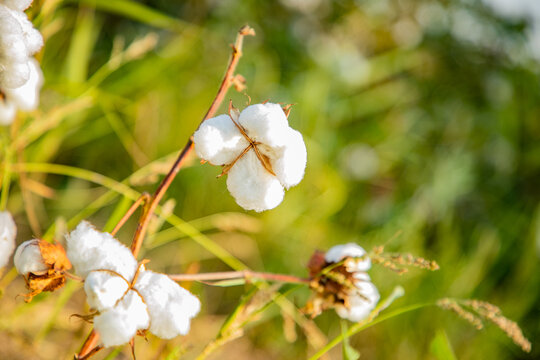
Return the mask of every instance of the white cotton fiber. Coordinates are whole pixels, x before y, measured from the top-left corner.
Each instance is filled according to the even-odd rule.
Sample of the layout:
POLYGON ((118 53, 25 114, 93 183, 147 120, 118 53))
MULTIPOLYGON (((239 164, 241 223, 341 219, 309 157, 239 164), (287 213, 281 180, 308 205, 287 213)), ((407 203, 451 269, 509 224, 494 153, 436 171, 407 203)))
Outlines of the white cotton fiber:
POLYGON ((1 211, 0 214, 0 268, 6 266, 15 248, 15 240, 17 229, 14 221, 11 215, 8 211, 1 211))
POLYGON ((80 276, 85 277, 93 270, 104 269, 115 271, 130 282, 137 268, 137 262, 129 249, 118 241, 110 234, 97 231, 89 222, 82 221, 75 230, 66 236, 67 244, 67 255, 75 270, 80 276))
POLYGON ((104 311, 99 315, 94 317, 94 324, 95 330, 99 333, 101 341, 104 347, 118 346, 129 342, 131 338, 135 336, 137 331, 148 328, 150 321, 147 308, 142 299, 135 291, 130 290, 118 303, 115 307, 104 311))
POLYGON ((145 301, 151 319, 150 332, 163 339, 170 339, 180 335, 186 335, 190 327, 190 320, 200 311, 200 301, 196 297, 165 275, 149 271, 145 271, 140 274, 135 286, 145 301))

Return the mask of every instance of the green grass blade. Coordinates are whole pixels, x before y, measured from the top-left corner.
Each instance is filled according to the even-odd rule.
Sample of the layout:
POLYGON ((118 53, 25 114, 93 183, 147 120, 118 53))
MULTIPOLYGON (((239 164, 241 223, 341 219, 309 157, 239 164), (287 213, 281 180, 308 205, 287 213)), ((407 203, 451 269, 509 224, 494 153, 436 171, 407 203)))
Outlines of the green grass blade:
POLYGON ((439 329, 436 334, 430 345, 430 350, 437 360, 455 360, 457 359, 452 348, 451 344, 445 331, 441 329, 439 329))
POLYGON ((88 71, 88 67, 97 36, 98 32, 99 26, 95 26, 94 15, 94 10, 87 7, 82 7, 79 10, 75 27, 71 40, 70 47, 67 56, 65 66, 65 75, 69 82, 76 83, 82 83, 87 79, 88 71))
POLYGON ((69 0, 66 2, 75 2, 94 7, 99 10, 115 14, 160 28, 179 31, 185 27, 184 23, 178 19, 169 16, 161 12, 134 1, 124 0, 81 0, 77 1, 73 0, 69 0))

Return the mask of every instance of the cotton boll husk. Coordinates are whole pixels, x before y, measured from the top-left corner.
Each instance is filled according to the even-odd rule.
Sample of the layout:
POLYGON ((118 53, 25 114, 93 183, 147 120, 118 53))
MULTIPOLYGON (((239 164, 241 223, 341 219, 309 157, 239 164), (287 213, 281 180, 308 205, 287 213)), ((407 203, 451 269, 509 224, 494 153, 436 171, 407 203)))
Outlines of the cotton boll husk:
POLYGON ((190 319, 196 315, 200 310, 200 303, 199 299, 183 288, 164 274, 157 273, 150 271, 145 271, 140 273, 137 281, 134 287, 141 295, 144 299, 151 319, 150 328, 150 332, 163 339, 170 339, 180 335, 184 335, 188 333, 190 325, 190 319))
POLYGON ((227 186, 229 191, 239 205, 247 210, 254 210, 258 212, 274 208, 282 202, 284 195, 284 191, 283 187, 277 178, 271 174, 262 166, 253 149, 252 149, 239 160, 235 164, 229 171, 227 181, 227 186))
POLYGON ((8 211, 2 211, 0 214, 0 268, 4 267, 9 261, 9 259, 15 248, 16 226, 14 221, 11 215, 8 211))
POLYGON ((30 273, 38 273, 49 270, 49 266, 44 263, 39 244, 39 240, 34 239, 23 242, 18 248, 15 253, 14 258, 14 264, 19 274, 26 276, 30 273))
POLYGON ((17 109, 16 108, 14 104, 6 99, 2 100, 0 100, 0 125, 8 125, 12 123, 15 117, 17 109))
POLYGON ((287 117, 280 105, 272 103, 260 104, 250 105, 241 112, 239 119, 239 123, 246 129, 247 133, 252 140, 263 143, 271 147, 282 146, 286 144, 286 135, 289 129, 287 117))
POLYGON ((205 120, 194 134, 194 138, 195 150, 198 156, 214 165, 223 165, 231 163, 249 144, 247 140, 242 135, 232 120, 228 115, 219 115, 219 116, 205 120))
POLYGON ((298 184, 303 178, 307 160, 307 153, 305 144, 302 135, 297 131, 289 128, 285 136, 286 141, 284 146, 278 150, 279 156, 272 158, 271 156, 271 162, 273 170, 282 185, 287 189, 298 184))
POLYGON ((129 249, 108 233, 98 232, 88 221, 82 221, 75 230, 66 236, 67 244, 67 255, 77 273, 82 277, 86 277, 91 270, 105 269, 114 271, 124 277, 127 281, 131 281, 137 269, 137 262, 129 249))
MULTIPOLYGON (((366 255, 366 251, 360 246, 354 243, 347 243, 349 244, 337 245, 328 250, 325 255, 325 260, 330 263, 335 263, 339 262, 346 257, 359 258, 366 255)), ((352 272, 357 271, 366 271, 371 268, 371 261, 369 257, 364 258, 366 259, 352 261, 347 263, 347 270, 352 272)))
POLYGON ((150 320, 146 306, 141 297, 135 291, 131 290, 112 308, 104 311, 99 315, 94 317, 94 325, 95 329, 99 334, 104 347, 118 346, 127 343, 136 334, 137 330, 143 330, 148 328, 150 320))
POLYGON ((337 306, 335 309, 339 316, 354 322, 357 322, 366 318, 375 307, 380 298, 380 294, 374 284, 370 282, 370 277, 364 273, 362 274, 354 274, 359 276, 354 276, 358 279, 355 282, 356 292, 349 295, 349 309, 342 305, 337 306))
POLYGON ((2 2, 3 4, 11 9, 22 11, 26 10, 31 4, 33 0, 3 0, 2 2))
POLYGON ((28 81, 23 85, 14 89, 6 89, 5 92, 10 101, 15 103, 20 110, 29 111, 36 109, 39 103, 39 95, 41 87, 43 83, 43 75, 38 62, 34 59, 30 57, 28 64, 30 72, 28 81))
POLYGON ((99 311, 103 311, 107 309, 112 308, 128 289, 129 287, 129 283, 121 277, 106 271, 95 270, 89 273, 85 280, 84 285, 85 292, 87 296, 87 301, 90 307, 99 311))

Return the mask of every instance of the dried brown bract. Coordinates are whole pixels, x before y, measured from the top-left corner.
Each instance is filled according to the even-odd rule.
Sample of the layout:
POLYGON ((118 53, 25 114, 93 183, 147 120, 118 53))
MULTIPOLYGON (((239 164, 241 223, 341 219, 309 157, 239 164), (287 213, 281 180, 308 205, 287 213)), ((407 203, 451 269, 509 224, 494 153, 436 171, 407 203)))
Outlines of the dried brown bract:
POLYGON ((43 240, 34 239, 21 244, 18 248, 14 259, 15 265, 19 273, 23 275, 26 285, 30 292, 24 295, 26 302, 30 302, 33 297, 44 291, 54 291, 64 286, 66 279, 65 272, 71 268, 71 264, 66 255, 64 248, 58 243, 52 244, 43 240))

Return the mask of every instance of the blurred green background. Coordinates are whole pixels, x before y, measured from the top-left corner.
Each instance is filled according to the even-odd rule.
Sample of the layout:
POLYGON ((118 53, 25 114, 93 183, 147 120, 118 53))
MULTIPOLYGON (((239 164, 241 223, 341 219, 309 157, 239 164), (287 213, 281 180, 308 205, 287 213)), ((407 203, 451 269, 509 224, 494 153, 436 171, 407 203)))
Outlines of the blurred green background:
MULTIPOLYGON (((530 354, 524 353, 492 325, 479 332, 454 315, 432 307, 390 319, 354 336, 350 341, 365 359, 449 359, 450 346, 458 359, 538 359, 540 330, 540 64, 540 7, 533 1, 292 0, 270 1, 218 1, 36 0, 29 13, 47 41, 40 56, 46 80, 38 112, 22 115, 9 136, 20 149, 9 156, 16 165, 8 207, 16 216, 19 243, 33 236, 57 237, 87 217, 98 227, 110 230, 131 200, 108 190, 113 186, 96 175, 101 174, 140 191, 152 192, 206 111, 217 91, 236 32, 245 23, 255 28, 258 36, 247 38, 238 71, 246 78, 250 100, 295 103, 288 122, 303 134, 308 148, 308 164, 303 182, 288 191, 280 207, 261 214, 241 210, 228 193, 224 179, 215 179, 221 170, 193 159, 179 174, 167 194, 164 207, 188 223, 182 232, 157 219, 143 251, 152 269, 170 273, 229 270, 200 241, 220 245, 254 270, 307 275, 305 267, 313 250, 353 241, 368 249, 383 243, 388 251, 407 252, 436 260, 442 268, 436 273, 414 270, 402 276, 376 265, 369 273, 384 297, 399 283, 407 293, 391 307, 434 301, 440 297, 477 298, 499 305, 507 316, 519 322, 534 348, 530 354), (84 172, 47 164, 59 164, 89 170, 84 172)), ((87 311, 80 286, 37 297, 31 305, 23 305, 24 282, 19 278, 8 286, 0 302, 0 359, 68 359, 78 348, 91 327, 68 315, 87 311)), ((274 304, 246 326, 244 336, 216 350, 210 359, 302 359, 315 352, 302 328, 294 328, 274 304)), ((188 337, 162 342, 151 336, 148 344, 138 340, 137 352, 142 359, 194 358, 213 337, 250 286, 220 288, 193 283, 191 290, 201 298, 204 307, 188 337)), ((314 320, 321 333, 331 339, 341 332, 339 319, 331 310, 314 320)), ((300 308, 309 296, 307 289, 294 290, 288 298, 300 308)), ((248 97, 231 89, 227 96, 243 109, 248 97)), ((135 218, 118 235, 129 244, 135 225, 135 218)), ((108 358, 130 358, 127 347, 108 358)), ((342 358, 339 346, 329 353, 330 360, 342 358)), ((110 350, 95 357, 105 359, 110 350)))

